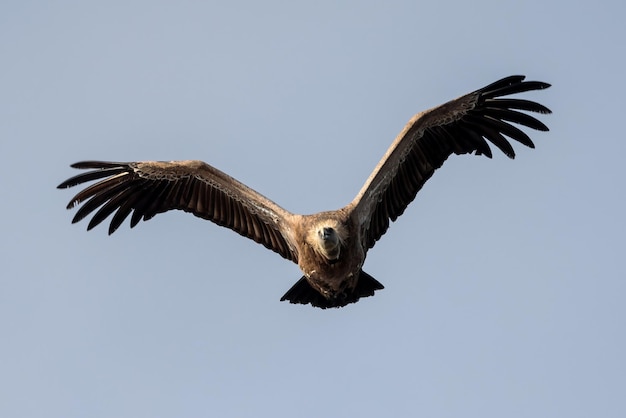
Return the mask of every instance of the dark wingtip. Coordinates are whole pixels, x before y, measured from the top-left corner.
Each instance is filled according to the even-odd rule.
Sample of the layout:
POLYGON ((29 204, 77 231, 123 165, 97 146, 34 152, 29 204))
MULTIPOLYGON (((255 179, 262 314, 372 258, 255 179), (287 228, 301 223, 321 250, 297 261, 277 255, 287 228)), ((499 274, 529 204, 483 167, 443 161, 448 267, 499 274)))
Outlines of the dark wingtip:
POLYGON ((81 161, 71 164, 70 167, 78 169, 98 169, 113 168, 123 166, 130 164, 127 162, 114 162, 108 161, 88 160, 84 160, 86 161, 81 161))
POLYGON ((509 95, 535 90, 542 90, 551 87, 551 84, 540 81, 524 81, 526 77, 522 75, 515 75, 513 76, 505 77, 478 90, 481 96, 485 99, 509 95))
POLYGON ((58 189, 63 189, 68 188, 87 182, 110 176, 120 172, 125 171, 130 163, 111 162, 99 161, 80 161, 70 165, 70 167, 78 169, 92 169, 92 171, 84 172, 74 176, 64 181, 57 186, 58 189))
POLYGON ((536 81, 538 82, 533 82, 535 83, 539 86, 538 89, 546 89, 552 86, 552 84, 551 83, 536 81))

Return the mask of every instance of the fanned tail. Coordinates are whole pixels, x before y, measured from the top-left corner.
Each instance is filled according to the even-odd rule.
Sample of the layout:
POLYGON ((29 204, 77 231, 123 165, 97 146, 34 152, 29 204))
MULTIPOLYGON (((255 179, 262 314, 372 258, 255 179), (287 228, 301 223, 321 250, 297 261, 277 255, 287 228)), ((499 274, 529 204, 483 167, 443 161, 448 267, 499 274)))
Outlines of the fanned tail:
POLYGON ((357 284, 353 292, 341 298, 328 299, 312 287, 304 276, 290 288, 280 300, 284 301, 286 300, 294 304, 310 304, 315 307, 318 307, 322 309, 342 307, 356 302, 363 297, 373 296, 376 290, 384 289, 384 286, 370 275, 361 270, 357 284))

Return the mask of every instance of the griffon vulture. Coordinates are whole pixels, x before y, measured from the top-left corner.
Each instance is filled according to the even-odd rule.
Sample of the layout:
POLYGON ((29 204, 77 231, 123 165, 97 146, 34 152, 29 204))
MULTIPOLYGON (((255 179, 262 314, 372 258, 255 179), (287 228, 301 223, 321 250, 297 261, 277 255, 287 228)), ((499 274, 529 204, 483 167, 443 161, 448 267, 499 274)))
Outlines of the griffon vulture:
POLYGON ((148 220, 157 214, 174 209, 180 209, 228 228, 261 244, 285 258, 298 264, 304 275, 280 300, 323 308, 341 307, 373 294, 384 286, 361 269, 367 252, 403 212, 424 184, 451 154, 468 154, 493 156, 488 141, 512 159, 515 155, 509 138, 533 149, 534 144, 526 133, 512 124, 516 124, 541 131, 549 131, 545 124, 524 112, 551 113, 548 108, 536 102, 507 96, 523 92, 548 88, 549 84, 536 81, 524 81, 525 77, 517 75, 504 78, 478 90, 439 106, 415 115, 398 135, 352 202, 341 209, 309 215, 301 215, 292 213, 228 175, 201 161, 141 162, 119 162, 85 161, 72 164, 73 168, 90 170, 64 181, 57 188, 65 188, 99 180, 78 193, 68 204, 69 209, 81 204, 72 222, 78 222, 95 211, 86 229, 91 229, 113 214, 109 227, 109 234, 113 233, 129 215, 131 229, 141 220, 148 220))

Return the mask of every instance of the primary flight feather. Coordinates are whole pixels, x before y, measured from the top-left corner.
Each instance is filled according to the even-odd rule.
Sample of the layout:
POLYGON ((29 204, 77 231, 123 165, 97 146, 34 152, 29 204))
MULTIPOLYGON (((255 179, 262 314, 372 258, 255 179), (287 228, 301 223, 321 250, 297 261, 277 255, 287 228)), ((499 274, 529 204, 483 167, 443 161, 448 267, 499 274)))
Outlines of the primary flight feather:
POLYGON ((423 185, 451 154, 473 153, 492 157, 490 142, 512 159, 515 154, 509 138, 534 149, 531 138, 514 124, 541 131, 548 131, 547 126, 526 112, 546 114, 552 111, 537 102, 506 96, 550 87, 546 82, 524 81, 525 76, 510 76, 442 105, 415 115, 396 138, 352 202, 338 210, 306 215, 292 213, 228 175, 202 161, 142 162, 119 162, 85 161, 73 164, 74 168, 91 170, 64 181, 57 188, 66 188, 98 180, 81 191, 68 204, 68 210, 81 204, 73 219, 73 224, 91 215, 88 231, 110 216, 109 234, 113 233, 130 214, 130 227, 159 213, 174 209, 180 209, 233 230, 298 264, 304 275, 281 299, 322 308, 346 306, 384 287, 361 269, 367 252, 379 240, 392 222, 401 215, 423 185))

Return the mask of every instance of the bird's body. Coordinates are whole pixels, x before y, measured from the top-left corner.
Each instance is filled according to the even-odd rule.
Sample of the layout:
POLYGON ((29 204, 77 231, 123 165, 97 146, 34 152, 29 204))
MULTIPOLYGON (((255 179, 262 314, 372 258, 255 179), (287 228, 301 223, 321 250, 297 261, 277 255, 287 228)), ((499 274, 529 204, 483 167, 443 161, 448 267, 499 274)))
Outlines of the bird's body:
POLYGON ((394 141, 353 201, 341 209, 309 215, 293 214, 228 175, 201 161, 143 162, 118 163, 97 161, 78 162, 72 167, 93 170, 73 177, 62 183, 60 189, 95 180, 101 180, 76 194, 67 208, 85 202, 75 215, 73 222, 79 221, 97 209, 89 224, 89 230, 114 213, 108 231, 112 234, 130 214, 132 226, 159 213, 174 209, 180 209, 228 228, 263 245, 299 265, 304 275, 281 299, 323 308, 344 306, 383 288, 381 284, 362 270, 367 252, 386 231, 390 221, 396 221, 423 185, 451 154, 477 153, 492 157, 486 138, 513 159, 515 152, 504 135, 530 147, 534 146, 529 137, 509 122, 540 130, 549 130, 540 121, 518 110, 551 113, 546 107, 532 101, 497 97, 550 87, 544 82, 524 82, 524 76, 511 76, 450 102, 414 116, 394 141))
POLYGON ((333 300, 341 300, 353 293, 358 281, 366 253, 363 247, 357 223, 351 216, 351 210, 347 207, 336 211, 324 212, 318 214, 302 216, 294 235, 299 254, 298 259, 299 266, 311 287, 328 299, 333 300))

